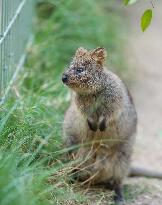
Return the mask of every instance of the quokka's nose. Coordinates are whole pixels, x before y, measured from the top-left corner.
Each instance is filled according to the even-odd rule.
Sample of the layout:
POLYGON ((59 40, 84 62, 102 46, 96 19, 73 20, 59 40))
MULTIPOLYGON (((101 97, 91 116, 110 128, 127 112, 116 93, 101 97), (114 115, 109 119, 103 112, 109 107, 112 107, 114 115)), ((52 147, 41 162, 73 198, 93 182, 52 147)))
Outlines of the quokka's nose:
POLYGON ((62 82, 65 83, 68 81, 68 77, 67 74, 63 74, 62 77, 62 82))

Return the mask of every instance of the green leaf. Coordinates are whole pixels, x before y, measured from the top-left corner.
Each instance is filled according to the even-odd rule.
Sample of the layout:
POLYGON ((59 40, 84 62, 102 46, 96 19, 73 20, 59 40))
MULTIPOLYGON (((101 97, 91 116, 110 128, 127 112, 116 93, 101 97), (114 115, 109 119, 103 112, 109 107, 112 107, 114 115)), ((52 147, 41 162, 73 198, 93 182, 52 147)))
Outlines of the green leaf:
POLYGON ((141 28, 143 32, 147 29, 151 22, 152 18, 152 11, 153 10, 149 9, 147 10, 143 13, 143 14, 141 18, 141 28))
POLYGON ((127 5, 128 5, 129 1, 130 0, 124 0, 124 4, 127 5))
POLYGON ((129 4, 133 4, 137 2, 138 1, 140 0, 129 0, 129 4))
POLYGON ((139 0, 124 0, 124 4, 126 5, 130 5, 135 3, 139 0))

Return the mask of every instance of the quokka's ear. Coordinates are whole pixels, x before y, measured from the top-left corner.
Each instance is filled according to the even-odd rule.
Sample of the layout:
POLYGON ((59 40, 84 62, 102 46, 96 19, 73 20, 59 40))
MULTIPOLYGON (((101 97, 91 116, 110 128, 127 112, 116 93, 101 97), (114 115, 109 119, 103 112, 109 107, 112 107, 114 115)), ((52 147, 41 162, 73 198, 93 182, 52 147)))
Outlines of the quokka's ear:
POLYGON ((87 50, 85 48, 81 47, 80 47, 76 50, 75 57, 81 57, 87 53, 87 50))
POLYGON ((91 57, 95 60, 96 60, 97 63, 101 65, 103 65, 105 61, 107 54, 106 50, 103 48, 100 47, 91 51, 91 57))

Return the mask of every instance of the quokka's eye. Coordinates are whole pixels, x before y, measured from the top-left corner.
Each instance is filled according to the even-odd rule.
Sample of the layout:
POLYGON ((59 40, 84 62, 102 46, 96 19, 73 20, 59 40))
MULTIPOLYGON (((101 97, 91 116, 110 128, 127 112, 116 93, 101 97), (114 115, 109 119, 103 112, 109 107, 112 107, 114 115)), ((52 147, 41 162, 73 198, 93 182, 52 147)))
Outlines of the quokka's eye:
POLYGON ((83 67, 79 67, 76 69, 77 73, 80 73, 84 71, 84 68, 83 67))

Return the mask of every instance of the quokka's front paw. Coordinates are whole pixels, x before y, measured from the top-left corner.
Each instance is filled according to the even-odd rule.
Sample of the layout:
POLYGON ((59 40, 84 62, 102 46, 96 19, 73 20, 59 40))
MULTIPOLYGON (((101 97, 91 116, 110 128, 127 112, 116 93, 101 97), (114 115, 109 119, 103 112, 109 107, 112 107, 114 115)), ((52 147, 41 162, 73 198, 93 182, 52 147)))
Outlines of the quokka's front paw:
POLYGON ((91 130, 95 132, 97 131, 97 124, 93 119, 89 117, 87 120, 88 125, 91 130))
POLYGON ((106 118, 104 117, 100 117, 99 122, 99 127, 100 131, 105 131, 106 127, 106 118))

